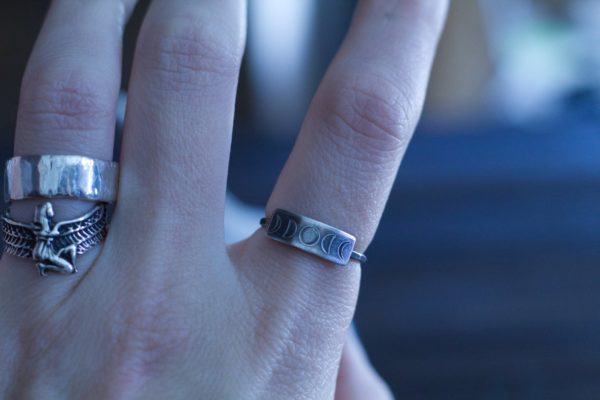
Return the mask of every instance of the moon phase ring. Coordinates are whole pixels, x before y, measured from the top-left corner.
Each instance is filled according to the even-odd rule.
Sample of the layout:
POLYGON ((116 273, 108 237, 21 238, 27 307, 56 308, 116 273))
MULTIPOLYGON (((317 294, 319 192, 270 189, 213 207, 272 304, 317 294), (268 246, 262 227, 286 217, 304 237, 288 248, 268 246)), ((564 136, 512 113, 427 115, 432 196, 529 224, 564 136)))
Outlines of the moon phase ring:
POLYGON ((115 200, 118 186, 118 163, 73 155, 39 155, 12 158, 6 163, 5 176, 5 200, 9 203, 13 201, 34 198, 68 198, 95 202, 96 206, 89 212, 77 218, 66 221, 54 221, 54 210, 51 202, 43 202, 36 207, 34 220, 29 224, 12 220, 9 208, 2 218, 2 235, 4 242, 4 253, 20 257, 31 258, 35 261, 41 275, 46 275, 47 271, 69 274, 77 272, 75 261, 77 255, 84 253, 102 242, 106 236, 108 227, 107 204, 115 200))
POLYGON ((276 209, 272 216, 261 219, 260 223, 266 230, 268 237, 272 239, 299 249, 339 265, 347 265, 351 258, 365 264, 367 258, 364 254, 354 251, 356 239, 353 235, 313 219, 281 209, 276 209))

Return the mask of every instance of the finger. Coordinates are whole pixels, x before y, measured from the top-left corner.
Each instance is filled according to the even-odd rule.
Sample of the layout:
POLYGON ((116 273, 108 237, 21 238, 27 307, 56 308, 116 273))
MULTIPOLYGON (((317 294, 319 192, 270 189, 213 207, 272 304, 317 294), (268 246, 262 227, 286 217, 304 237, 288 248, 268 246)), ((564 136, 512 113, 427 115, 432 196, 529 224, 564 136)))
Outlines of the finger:
MULTIPOLYGON (((267 206, 267 215, 280 208, 307 216, 355 235, 357 239, 356 251, 364 252, 376 229, 399 165, 420 114, 434 53, 443 22, 447 5, 447 1, 361 0, 358 4, 351 27, 345 40, 325 76, 312 103, 294 148, 282 172, 267 206)), ((360 278, 360 269, 356 261, 341 269, 310 255, 268 239, 263 231, 258 231, 244 247, 246 260, 259 260, 252 271, 239 270, 269 295, 265 303, 277 302, 287 305, 279 317, 292 322, 294 335, 286 341, 305 344, 298 356, 286 364, 307 371, 306 363, 316 360, 332 365, 339 360, 346 331, 354 314, 360 278)), ((310 379, 306 379, 305 386, 310 387, 310 379)), ((333 374, 327 379, 336 380, 333 374)))
POLYGON ((192 232, 196 243, 217 239, 223 244, 223 213, 229 151, 238 75, 245 39, 245 3, 241 0, 155 0, 149 10, 141 30, 134 61, 129 93, 129 102, 122 149, 122 172, 119 204, 116 217, 123 218, 123 225, 136 226, 147 232, 170 232, 176 229, 179 235, 192 232))
POLYGON ((364 0, 359 3, 352 26, 344 43, 328 71, 314 99, 297 142, 268 203, 267 213, 278 207, 287 208, 314 217, 356 235, 359 249, 364 250, 370 241, 377 226, 398 167, 419 118, 438 36, 441 29, 446 2, 435 0, 421 2, 401 0, 364 0))
MULTIPOLYGON (((55 0, 51 6, 27 66, 22 83, 14 149, 15 155, 46 154, 73 154, 108 160, 112 159, 116 103, 120 81, 121 40, 124 24, 135 3, 135 0, 94 0, 83 3, 67 0, 55 0)), ((34 211, 30 205, 14 205, 13 213, 29 218, 34 211)), ((72 216, 81 211, 69 210, 57 209, 57 219, 66 212, 72 216)))
POLYGON ((337 379, 335 397, 336 400, 352 400, 369 399, 378 400, 393 399, 393 396, 385 383, 373 368, 361 343, 354 329, 350 329, 346 337, 338 374, 337 379))
MULTIPOLYGON (((27 66, 22 84, 16 130, 14 151, 16 155, 47 154, 73 154, 108 160, 112 159, 113 138, 115 126, 115 111, 120 80, 121 38, 125 21, 136 1, 130 0, 92 0, 85 2, 65 0, 55 0, 51 6, 27 66)), ((57 221, 78 216, 86 209, 92 208, 90 203, 63 200, 54 202, 57 221)), ((40 201, 15 201, 11 208, 12 218, 31 222, 35 207, 40 201)), ((27 264, 23 267, 8 268, 3 272, 12 276, 27 274, 39 281, 31 260, 19 260, 9 257, 12 263, 27 264)), ((50 281, 67 282, 63 277, 48 277, 50 281)), ((84 257, 78 263, 81 267, 84 263, 84 257)))
MULTIPOLYGON (((278 207, 311 217, 355 235, 357 239, 356 248, 361 252, 366 249, 376 229, 399 165, 420 115, 435 50, 444 19, 447 2, 436 0, 421 1, 393 0, 361 0, 358 4, 351 27, 345 40, 327 72, 314 98, 294 148, 280 176, 267 206, 267 216, 278 207)), ((299 269, 310 276, 316 274, 316 289, 320 295, 330 294, 334 288, 352 289, 343 297, 353 304, 357 291, 359 275, 354 268, 300 268, 296 265, 289 265, 293 270, 299 269), (347 285, 352 278, 355 284, 347 285)), ((272 258, 284 257, 302 263, 318 261, 318 259, 267 239, 262 231, 254 237, 261 252, 272 258)))

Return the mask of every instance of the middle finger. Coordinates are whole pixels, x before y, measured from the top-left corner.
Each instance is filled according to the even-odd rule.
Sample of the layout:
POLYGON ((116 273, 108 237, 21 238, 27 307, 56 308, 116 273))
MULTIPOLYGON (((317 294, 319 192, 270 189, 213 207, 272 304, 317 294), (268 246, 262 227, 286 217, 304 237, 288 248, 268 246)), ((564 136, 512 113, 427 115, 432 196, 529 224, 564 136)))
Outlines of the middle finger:
POLYGON ((119 200, 114 220, 124 228, 135 226, 137 232, 149 232, 140 235, 145 244, 168 236, 173 244, 181 243, 181 247, 188 249, 189 238, 193 237, 197 245, 223 243, 223 212, 229 151, 239 70, 245 39, 245 2, 241 0, 155 0, 149 10, 141 30, 136 50, 129 94, 129 103, 122 148, 122 171, 119 200))

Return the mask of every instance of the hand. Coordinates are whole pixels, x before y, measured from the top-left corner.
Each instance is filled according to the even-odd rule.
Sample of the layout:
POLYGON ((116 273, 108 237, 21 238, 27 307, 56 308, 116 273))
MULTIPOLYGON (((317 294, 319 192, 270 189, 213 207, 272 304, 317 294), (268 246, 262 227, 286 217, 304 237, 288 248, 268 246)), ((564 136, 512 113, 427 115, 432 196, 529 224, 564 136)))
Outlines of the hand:
MULTIPOLYGON (((154 0, 146 17, 137 43, 122 148, 120 186, 114 216, 106 243, 80 258, 78 275, 38 277, 33 261, 3 256, 0 268, 0 398, 269 399, 314 399, 333 398, 339 373, 338 398, 375 398, 388 395, 378 383, 361 385, 365 362, 350 346, 339 371, 342 351, 353 316, 359 288, 360 266, 355 262, 341 268, 266 238, 263 230, 228 248, 223 241, 223 211, 236 88, 245 35, 245 6, 242 0, 154 0)), ((267 215, 279 206, 317 219, 356 235, 358 251, 364 251, 373 237, 399 165, 420 114, 428 76, 446 8, 445 0, 360 0, 350 31, 315 96, 296 144, 267 205, 267 215)), ((120 82, 120 52, 123 26, 134 5, 135 0, 54 0, 24 75, 15 141, 15 154, 77 154, 110 160, 113 148, 116 103, 120 82)), ((89 203, 63 199, 55 202, 57 220, 74 217, 91 207, 89 203)), ((12 205, 12 217, 31 222, 35 201, 19 201, 12 205)))

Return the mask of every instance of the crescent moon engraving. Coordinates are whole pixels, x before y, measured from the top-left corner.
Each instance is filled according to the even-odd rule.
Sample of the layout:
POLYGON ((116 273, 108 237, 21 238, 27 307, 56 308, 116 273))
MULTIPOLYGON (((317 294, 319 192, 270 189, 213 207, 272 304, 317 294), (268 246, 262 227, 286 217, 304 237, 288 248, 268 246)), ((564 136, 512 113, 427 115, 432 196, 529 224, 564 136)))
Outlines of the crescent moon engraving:
POLYGON ((275 218, 270 227, 269 228, 269 232, 273 233, 278 231, 280 228, 282 224, 281 217, 277 214, 275 214, 274 217, 275 218))
POLYGON ((292 219, 289 219, 288 222, 287 226, 282 236, 282 238, 287 239, 291 239, 296 233, 298 226, 296 222, 292 219))
POLYGON ((314 246, 319 242, 320 238, 320 233, 318 229, 313 226, 309 225, 301 228, 299 235, 299 239, 301 243, 307 246, 314 246))
POLYGON ((330 254, 333 243, 334 242, 335 234, 331 233, 324 236, 321 241, 321 247, 322 251, 326 254, 330 254))
POLYGON ((341 242, 338 248, 338 256, 339 256, 341 260, 345 260, 349 258, 352 246, 352 243, 349 241, 344 241, 342 242, 341 242))

